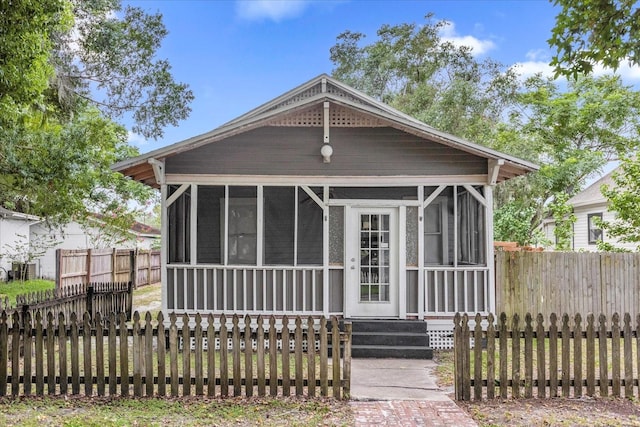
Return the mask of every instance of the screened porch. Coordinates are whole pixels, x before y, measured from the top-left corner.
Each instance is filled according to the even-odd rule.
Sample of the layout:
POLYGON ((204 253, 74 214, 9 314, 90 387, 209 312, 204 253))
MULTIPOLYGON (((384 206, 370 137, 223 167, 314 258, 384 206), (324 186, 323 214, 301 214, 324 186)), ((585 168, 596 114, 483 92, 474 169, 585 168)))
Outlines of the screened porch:
POLYGON ((396 274, 388 280, 382 272, 383 266, 367 264, 369 298, 383 299, 384 280, 393 281, 398 297, 398 318, 435 318, 452 316, 456 311, 488 313, 494 305, 492 258, 492 249, 488 238, 491 228, 491 187, 484 185, 384 186, 292 185, 283 184, 227 185, 208 185, 185 183, 162 186, 165 205, 165 267, 163 309, 169 312, 201 312, 253 314, 349 315, 350 303, 358 293, 350 290, 363 287, 364 249, 348 242, 359 241, 363 230, 357 230, 354 213, 358 210, 383 206, 393 210, 396 236, 387 249, 397 254, 388 261, 396 263, 396 274))

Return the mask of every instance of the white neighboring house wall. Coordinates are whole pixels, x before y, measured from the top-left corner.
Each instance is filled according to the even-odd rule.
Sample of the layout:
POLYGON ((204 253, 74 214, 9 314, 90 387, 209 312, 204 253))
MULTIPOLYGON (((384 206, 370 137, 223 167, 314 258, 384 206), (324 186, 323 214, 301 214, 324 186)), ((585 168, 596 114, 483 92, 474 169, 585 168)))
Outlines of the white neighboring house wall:
MULTIPOLYGON (((608 202, 601 192, 602 185, 615 186, 612 175, 617 169, 614 170, 605 175, 577 195, 568 200, 568 204, 573 205, 576 221, 573 226, 573 230, 572 249, 576 251, 597 251, 597 243, 593 238, 599 234, 596 230, 592 230, 590 237, 589 217, 601 215, 604 221, 613 221, 616 217, 615 213, 608 210, 608 202)), ((637 250, 637 244, 619 242, 618 239, 608 236, 605 231, 601 231, 600 234, 604 242, 610 243, 617 247, 633 250, 637 250)), ((545 237, 554 245, 555 241, 554 231, 555 223, 552 219, 546 219, 541 226, 545 237)))
POLYGON ((56 272, 56 249, 90 249, 111 248, 116 247, 119 249, 136 249, 149 250, 160 238, 159 230, 155 233, 148 233, 132 232, 129 239, 116 241, 105 240, 101 238, 102 233, 99 227, 92 227, 84 226, 76 222, 72 222, 65 225, 63 229, 51 231, 49 227, 43 223, 36 224, 31 227, 31 239, 35 241, 38 236, 53 236, 55 245, 49 248, 41 258, 35 261, 36 265, 36 270, 39 277, 54 280, 56 272))
POLYGON ((40 220, 36 216, 14 212, 0 207, 0 266, 6 270, 10 270, 12 261, 6 254, 18 246, 28 245, 30 241, 30 226, 40 220))

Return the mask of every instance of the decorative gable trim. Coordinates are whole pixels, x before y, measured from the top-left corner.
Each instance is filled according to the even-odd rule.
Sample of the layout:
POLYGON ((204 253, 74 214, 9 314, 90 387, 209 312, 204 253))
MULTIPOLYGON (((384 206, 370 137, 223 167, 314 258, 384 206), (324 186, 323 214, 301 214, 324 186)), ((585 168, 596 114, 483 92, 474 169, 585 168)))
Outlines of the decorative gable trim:
MULTIPOLYGON (((331 127, 380 127, 389 126, 389 123, 375 116, 358 112, 346 107, 332 104, 330 109, 329 118, 329 123, 331 127)), ((324 122, 323 105, 319 104, 306 109, 275 117, 265 123, 269 126, 298 127, 322 127, 324 122)))

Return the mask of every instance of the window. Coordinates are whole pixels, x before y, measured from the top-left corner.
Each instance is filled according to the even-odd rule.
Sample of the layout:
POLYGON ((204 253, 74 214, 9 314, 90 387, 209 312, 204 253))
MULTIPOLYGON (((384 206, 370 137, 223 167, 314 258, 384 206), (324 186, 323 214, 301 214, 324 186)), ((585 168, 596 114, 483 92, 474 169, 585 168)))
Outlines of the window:
MULTIPOLYGON (((167 214, 170 226, 168 232, 168 257, 170 263, 186 263, 190 262, 190 210, 191 201, 190 188, 187 188, 168 208, 167 214)), ((173 195, 181 186, 169 186, 169 196, 173 195)))
POLYGON ((603 213, 594 213, 592 214, 588 214, 587 220, 588 232, 588 244, 595 244, 603 238, 603 232, 599 225, 603 218, 603 213))
POLYGON ((450 186, 435 194, 437 187, 425 187, 425 197, 433 198, 424 210, 424 259, 425 265, 486 265, 486 210, 477 197, 483 197, 482 186, 473 187, 473 192, 462 186, 450 186))
POLYGON ((189 263, 194 261, 200 264, 239 265, 323 265, 323 253, 324 211, 315 201, 323 198, 323 187, 310 187, 311 196, 300 186, 264 186, 261 191, 262 199, 258 200, 259 186, 215 186, 199 185, 196 192, 189 186, 169 185, 168 196, 175 199, 167 209, 168 221, 167 263, 189 263), (191 199, 197 196, 197 208, 195 214, 195 236, 191 236, 191 199), (191 249, 191 239, 195 239, 195 254, 191 249))

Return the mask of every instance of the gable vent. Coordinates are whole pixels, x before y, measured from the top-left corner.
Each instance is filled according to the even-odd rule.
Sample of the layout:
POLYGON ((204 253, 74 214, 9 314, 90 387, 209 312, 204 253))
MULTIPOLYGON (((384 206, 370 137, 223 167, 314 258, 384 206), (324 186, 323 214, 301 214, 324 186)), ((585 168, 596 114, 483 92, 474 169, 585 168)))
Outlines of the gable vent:
MULTIPOLYGON (((382 127, 387 125, 384 121, 378 118, 353 111, 353 110, 332 104, 330 111, 330 127, 382 127)), ((267 123, 267 125, 272 126, 305 127, 323 127, 323 108, 321 104, 310 108, 287 115, 277 117, 267 123)))

